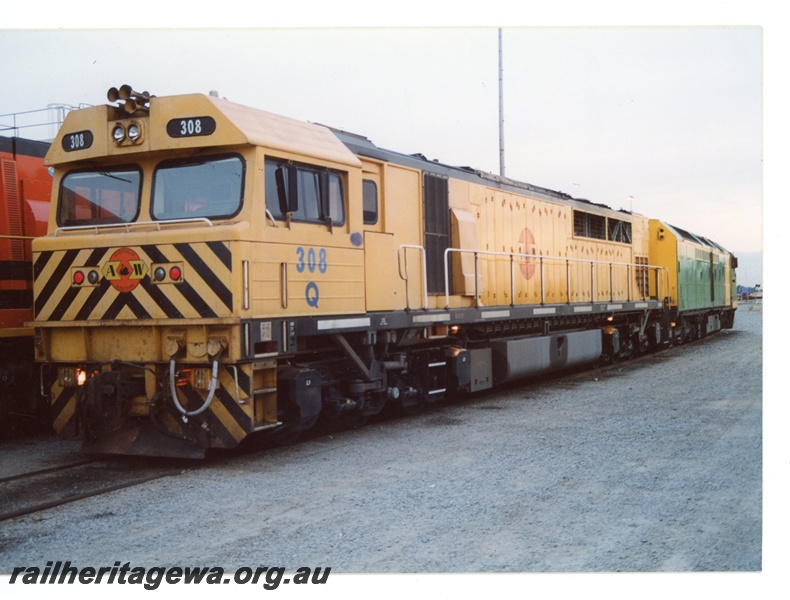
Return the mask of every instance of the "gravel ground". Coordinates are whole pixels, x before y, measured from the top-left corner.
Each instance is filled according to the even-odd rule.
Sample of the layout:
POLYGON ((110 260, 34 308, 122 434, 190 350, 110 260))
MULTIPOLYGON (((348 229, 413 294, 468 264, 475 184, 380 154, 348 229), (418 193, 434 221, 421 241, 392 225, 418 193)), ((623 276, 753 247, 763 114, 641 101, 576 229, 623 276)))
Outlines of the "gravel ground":
POLYGON ((104 565, 118 559, 140 565, 304 566, 330 566, 333 573, 706 572, 762 570, 762 313, 741 308, 734 328, 692 345, 678 346, 650 359, 548 381, 524 383, 412 417, 371 424, 366 427, 186 470, 179 475, 0 524, 0 573, 9 573, 15 565, 43 565, 48 560, 68 560, 85 565, 104 565))

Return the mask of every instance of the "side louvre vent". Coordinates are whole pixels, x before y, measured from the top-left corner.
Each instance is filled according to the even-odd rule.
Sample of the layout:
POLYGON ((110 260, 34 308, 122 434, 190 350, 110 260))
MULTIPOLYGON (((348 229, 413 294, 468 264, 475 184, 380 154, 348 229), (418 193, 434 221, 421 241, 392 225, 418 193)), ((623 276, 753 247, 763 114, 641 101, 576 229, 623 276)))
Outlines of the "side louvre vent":
MULTIPOLYGON (((16 163, 10 160, 2 160, 2 167, 0 171, 2 178, 1 184, 4 197, 3 208, 5 209, 3 214, 4 220, 7 225, 7 231, 3 232, 11 236, 23 236, 21 205, 16 163)), ((10 250, 9 255, 12 261, 24 261, 24 242, 19 239, 9 241, 10 250)))
POLYGON ((439 294, 444 293, 444 252, 449 246, 449 205, 448 182, 447 178, 424 174, 423 191, 423 203, 428 294, 439 294))

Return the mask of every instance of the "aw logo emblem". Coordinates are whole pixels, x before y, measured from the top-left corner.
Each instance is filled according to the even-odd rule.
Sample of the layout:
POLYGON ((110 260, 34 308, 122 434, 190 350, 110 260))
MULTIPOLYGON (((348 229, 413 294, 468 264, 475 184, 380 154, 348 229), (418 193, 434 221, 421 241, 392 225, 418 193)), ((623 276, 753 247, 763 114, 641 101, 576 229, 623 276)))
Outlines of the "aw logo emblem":
POLYGON ((111 255, 110 260, 105 263, 102 268, 102 273, 116 290, 122 293, 127 293, 132 291, 139 285, 140 281, 147 273, 147 267, 145 263, 134 250, 127 248, 120 248, 111 255))
MULTIPOLYGON (((523 244, 524 247, 519 252, 530 255, 535 255, 537 251, 534 236, 529 228, 524 228, 521 233, 519 239, 519 244, 523 244)), ((534 258, 530 257, 526 257, 523 262, 519 264, 521 272, 524 278, 529 279, 533 277, 535 270, 534 258)))

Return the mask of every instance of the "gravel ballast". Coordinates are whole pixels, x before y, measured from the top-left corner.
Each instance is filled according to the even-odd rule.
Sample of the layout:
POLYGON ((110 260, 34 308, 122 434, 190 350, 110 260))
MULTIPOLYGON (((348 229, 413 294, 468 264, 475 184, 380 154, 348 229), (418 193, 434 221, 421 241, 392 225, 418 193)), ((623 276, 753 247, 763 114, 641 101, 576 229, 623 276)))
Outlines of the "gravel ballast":
POLYGON ((0 573, 10 573, 14 566, 65 560, 84 565, 102 565, 120 561, 141 565, 304 566, 330 566, 333 573, 600 572, 761 571, 762 559, 762 314, 743 308, 737 312, 735 328, 649 358, 551 380, 525 382, 410 417, 373 423, 363 428, 311 439, 290 447, 259 451, 195 468, 186 467, 181 474, 0 524, 0 573))

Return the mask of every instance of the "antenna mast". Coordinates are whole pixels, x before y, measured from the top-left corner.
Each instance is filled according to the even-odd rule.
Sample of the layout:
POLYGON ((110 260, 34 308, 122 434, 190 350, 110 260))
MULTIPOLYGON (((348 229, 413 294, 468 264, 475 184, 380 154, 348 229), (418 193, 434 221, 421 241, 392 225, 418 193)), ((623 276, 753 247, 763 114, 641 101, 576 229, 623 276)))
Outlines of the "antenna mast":
POLYGON ((500 27, 498 31, 499 53, 499 138, 500 174, 503 178, 505 175, 505 161, 504 138, 503 94, 503 69, 502 46, 502 30, 500 27))

